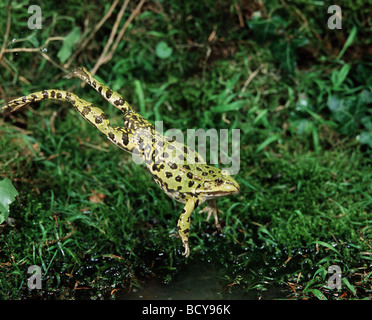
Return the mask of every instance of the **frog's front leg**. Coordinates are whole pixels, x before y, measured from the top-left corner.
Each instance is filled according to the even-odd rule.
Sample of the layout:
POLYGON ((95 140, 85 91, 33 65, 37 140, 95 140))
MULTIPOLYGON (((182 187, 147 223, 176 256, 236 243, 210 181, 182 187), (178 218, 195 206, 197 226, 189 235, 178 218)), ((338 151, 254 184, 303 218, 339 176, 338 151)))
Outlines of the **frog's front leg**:
POLYGON ((212 214, 213 214, 215 222, 215 227, 216 225, 217 229, 221 231, 221 227, 219 223, 218 216, 218 212, 217 203, 216 199, 210 199, 212 200, 207 200, 207 206, 198 213, 208 212, 207 221, 209 220, 212 214))
POLYGON ((183 254, 186 257, 188 257, 190 253, 189 244, 188 245, 189 239, 191 219, 191 215, 193 211, 196 207, 198 203, 199 202, 197 198, 191 197, 186 203, 179 218, 177 226, 179 235, 183 244, 185 250, 183 254))

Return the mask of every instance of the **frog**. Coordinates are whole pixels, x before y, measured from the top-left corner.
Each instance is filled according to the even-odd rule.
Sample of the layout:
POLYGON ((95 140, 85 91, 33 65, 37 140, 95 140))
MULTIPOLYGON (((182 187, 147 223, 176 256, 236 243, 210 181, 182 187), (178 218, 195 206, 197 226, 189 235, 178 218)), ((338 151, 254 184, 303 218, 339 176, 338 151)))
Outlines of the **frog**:
POLYGON ((199 211, 207 213, 207 222, 213 214, 215 227, 221 231, 221 227, 218 217, 218 209, 216 199, 223 196, 236 194, 241 190, 238 183, 227 171, 208 164, 200 154, 182 143, 159 132, 152 123, 136 112, 120 94, 98 80, 84 67, 75 67, 64 77, 68 79, 78 78, 92 87, 107 101, 122 112, 123 126, 115 126, 111 125, 109 118, 100 108, 81 98, 72 92, 56 89, 48 89, 33 93, 11 100, 4 106, 0 110, 14 112, 32 103, 47 100, 58 100, 70 103, 83 118, 97 128, 113 144, 130 153, 135 154, 142 159, 157 185, 171 198, 184 205, 177 223, 177 233, 171 235, 180 238, 184 249, 183 256, 190 257, 189 239, 192 213, 205 202, 207 207, 199 211))

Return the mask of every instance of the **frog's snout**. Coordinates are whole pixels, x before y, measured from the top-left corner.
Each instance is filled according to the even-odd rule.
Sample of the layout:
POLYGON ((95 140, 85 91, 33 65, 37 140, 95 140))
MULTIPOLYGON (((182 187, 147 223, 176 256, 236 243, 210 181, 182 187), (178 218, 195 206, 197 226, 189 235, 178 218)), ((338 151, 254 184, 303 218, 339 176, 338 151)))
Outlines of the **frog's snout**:
POLYGON ((227 181, 226 184, 227 189, 226 191, 231 194, 234 194, 239 193, 240 189, 240 187, 237 181, 233 180, 234 181, 227 181))

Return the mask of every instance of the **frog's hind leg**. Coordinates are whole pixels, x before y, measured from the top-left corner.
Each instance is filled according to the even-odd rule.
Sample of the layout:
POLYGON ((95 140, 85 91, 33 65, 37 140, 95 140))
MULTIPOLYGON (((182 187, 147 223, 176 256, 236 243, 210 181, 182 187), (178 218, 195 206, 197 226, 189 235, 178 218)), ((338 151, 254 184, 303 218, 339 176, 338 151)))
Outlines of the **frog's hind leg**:
POLYGON ((70 79, 74 77, 77 77, 87 83, 92 87, 98 92, 100 93, 103 98, 104 98, 113 105, 125 113, 129 112, 133 112, 129 104, 124 99, 120 94, 112 90, 108 87, 93 77, 93 76, 86 68, 82 67, 78 67, 73 69, 72 69, 70 73, 65 76, 65 78, 70 79))
POLYGON ((198 204, 198 200, 196 198, 192 198, 187 201, 185 206, 179 218, 177 226, 178 230, 178 236, 181 240, 183 244, 185 250, 183 254, 186 257, 188 257, 190 253, 189 244, 189 239, 191 220, 191 215, 193 211, 198 204))
MULTIPOLYGON (((110 133, 112 134, 116 133, 117 130, 110 125, 110 122, 107 117, 102 110, 95 106, 91 103, 78 97, 78 96, 73 93, 66 91, 64 91, 53 89, 37 92, 15 99, 9 102, 2 108, 0 110, 8 110, 11 112, 15 111, 30 104, 30 103, 50 99, 70 102, 80 114, 81 116, 92 124, 99 130, 103 133, 110 139, 110 133)), ((117 132, 121 135, 123 133, 117 132)))
POLYGON ((77 77, 87 83, 97 91, 101 94, 101 96, 114 106, 120 110, 125 114, 123 119, 125 127, 133 129, 140 128, 152 128, 153 126, 150 122, 134 111, 121 95, 115 91, 112 90, 108 87, 93 77, 86 68, 82 67, 75 68, 68 74, 64 77, 70 79, 74 77, 77 77))

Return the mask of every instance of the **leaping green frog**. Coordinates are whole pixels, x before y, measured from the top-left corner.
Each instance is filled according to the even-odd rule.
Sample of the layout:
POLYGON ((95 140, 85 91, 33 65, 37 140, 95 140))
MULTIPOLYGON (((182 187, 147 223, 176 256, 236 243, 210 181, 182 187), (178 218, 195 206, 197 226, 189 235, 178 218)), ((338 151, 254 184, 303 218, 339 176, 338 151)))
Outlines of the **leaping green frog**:
POLYGON ((184 246, 184 256, 188 257, 190 253, 189 242, 191 215, 195 208, 206 202, 207 206, 199 212, 208 212, 207 221, 213 214, 216 227, 220 229, 216 199, 219 197, 238 193, 240 188, 238 184, 227 172, 206 164, 205 160, 195 151, 176 141, 162 135, 156 131, 154 125, 133 110, 120 94, 112 90, 96 79, 83 66, 72 70, 65 78, 77 77, 89 84, 114 106, 123 112, 123 120, 124 126, 112 126, 107 116, 102 110, 91 103, 80 98, 72 92, 51 89, 33 93, 10 101, 0 110, 7 110, 13 112, 31 103, 47 99, 66 101, 72 104, 82 117, 91 123, 113 143, 119 147, 131 153, 135 152, 142 158, 157 184, 170 197, 185 204, 177 223, 178 235, 184 246))

